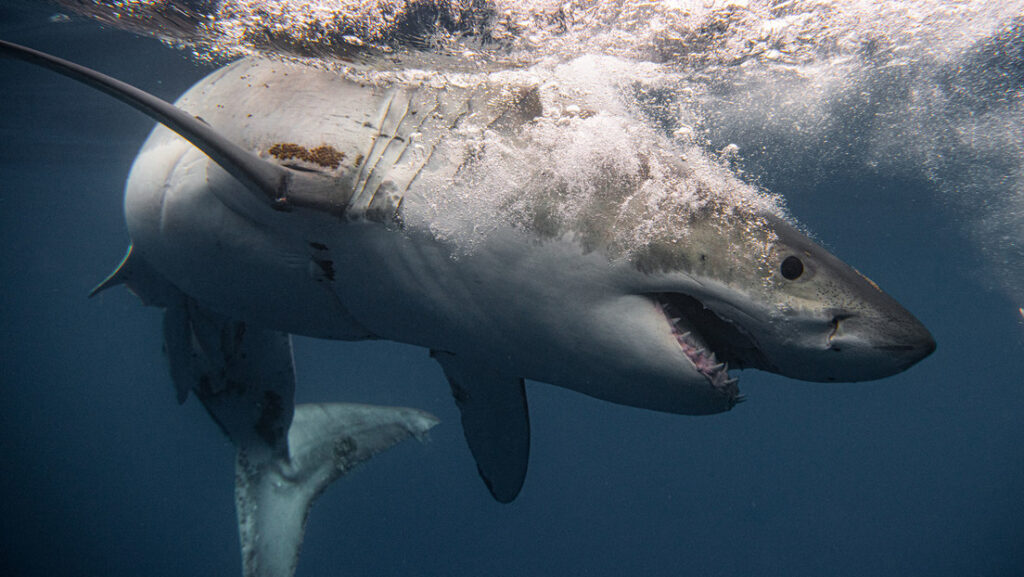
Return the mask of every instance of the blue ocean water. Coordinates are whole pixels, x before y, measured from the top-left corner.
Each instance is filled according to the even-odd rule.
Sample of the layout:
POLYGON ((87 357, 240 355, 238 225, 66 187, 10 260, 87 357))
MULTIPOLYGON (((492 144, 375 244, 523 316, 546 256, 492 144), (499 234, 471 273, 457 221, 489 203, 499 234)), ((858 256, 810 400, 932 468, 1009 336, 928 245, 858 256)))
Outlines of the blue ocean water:
MULTIPOLYGON (((791 212, 841 257, 869 275, 930 327, 939 351, 908 372, 872 383, 822 385, 750 371, 742 379, 748 402, 725 414, 702 418, 661 414, 617 406, 539 383, 528 383, 533 441, 530 472, 521 496, 511 505, 496 504, 479 481, 442 373, 422 349, 386 343, 338 343, 297 338, 298 401, 341 400, 420 407, 442 418, 427 444, 404 443, 334 484, 313 508, 297 575, 995 575, 1024 575, 1024 318, 1000 279, 1021 261, 992 259, 991 244, 978 243, 975 205, 996 205, 1003 188, 951 201, 935 182, 903 172, 811 162, 813 154, 784 147, 776 154, 797 160, 772 163, 770 148, 749 165, 765 185, 786 197, 791 212)), ((240 570, 232 489, 234 450, 194 399, 178 407, 161 350, 160 315, 120 288, 88 300, 86 295, 116 264, 128 242, 121 209, 124 178, 153 122, 105 96, 44 71, 0 59, 0 301, 1 455, 0 558, 6 575, 234 575, 240 570)), ((211 70, 156 42, 80 21, 50 22, 52 10, 20 4, 0 9, 0 37, 73 59, 171 100, 211 70)), ((966 158, 955 174, 977 171, 978 158, 966 158)), ((721 142, 743 139, 722 122, 721 142)), ((1011 234, 997 242, 1019 248, 1024 239, 1011 234)))

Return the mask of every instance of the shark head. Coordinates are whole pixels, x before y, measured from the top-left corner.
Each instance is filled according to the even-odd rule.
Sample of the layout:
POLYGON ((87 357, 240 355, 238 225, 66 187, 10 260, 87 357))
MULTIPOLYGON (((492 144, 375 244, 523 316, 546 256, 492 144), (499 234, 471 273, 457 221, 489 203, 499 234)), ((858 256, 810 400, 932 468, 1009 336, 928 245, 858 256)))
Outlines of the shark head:
MULTIPOLYGON (((681 147, 665 140, 642 119, 596 115, 565 127, 557 126, 527 142, 540 151, 519 164, 520 183, 510 196, 528 209, 517 225, 542 240, 526 249, 569 243, 577 250, 551 251, 552 264, 540 271, 507 265, 516 259, 504 258, 486 266, 503 271, 495 287, 512 286, 502 302, 525 302, 511 316, 540 318, 533 332, 515 326, 506 333, 530 336, 496 349, 507 350, 527 340, 542 343, 516 358, 545 358, 547 367, 518 373, 532 379, 557 384, 613 402, 673 413, 704 414, 728 410, 740 399, 737 370, 757 369, 807 381, 842 382, 873 380, 899 373, 929 355, 936 347, 930 332, 910 313, 874 283, 797 229, 777 198, 742 181, 728 165, 720 163, 698 147, 681 147)), ((535 149, 522 146, 514 149, 520 156, 535 149)), ((505 248, 510 242, 499 237, 494 244, 505 248)))
POLYGON ((676 342, 680 355, 715 388, 734 393, 736 380, 729 373, 729 369, 758 369, 801 380, 823 382, 848 382, 878 379, 901 372, 929 355, 937 346, 930 332, 910 313, 869 279, 776 215, 766 214, 741 219, 709 218, 693 227, 689 243, 653 243, 632 261, 644 275, 636 290, 651 299, 663 325, 652 327, 676 342))

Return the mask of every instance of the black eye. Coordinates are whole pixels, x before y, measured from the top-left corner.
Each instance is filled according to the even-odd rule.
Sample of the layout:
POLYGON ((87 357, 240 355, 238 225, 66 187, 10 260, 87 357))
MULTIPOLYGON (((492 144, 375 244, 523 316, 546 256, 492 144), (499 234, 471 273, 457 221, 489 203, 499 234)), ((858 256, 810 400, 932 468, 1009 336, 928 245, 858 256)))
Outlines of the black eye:
POLYGON ((800 277, 804 270, 804 266, 801 260, 795 256, 787 256, 781 264, 780 270, 783 277, 789 280, 794 280, 800 277))

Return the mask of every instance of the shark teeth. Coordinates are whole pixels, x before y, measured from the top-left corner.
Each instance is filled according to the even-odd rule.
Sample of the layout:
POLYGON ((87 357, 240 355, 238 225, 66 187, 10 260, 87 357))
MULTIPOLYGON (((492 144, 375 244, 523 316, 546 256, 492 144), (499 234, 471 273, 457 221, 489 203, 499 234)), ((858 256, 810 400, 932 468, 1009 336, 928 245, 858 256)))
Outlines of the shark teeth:
POLYGON ((681 315, 669 304, 659 300, 657 304, 671 327, 673 335, 684 353, 694 365, 699 372, 703 374, 714 388, 729 395, 732 405, 743 401, 744 397, 739 394, 738 383, 738 378, 729 377, 728 364, 718 360, 715 353, 709 348, 698 333, 688 326, 685 317, 681 315))

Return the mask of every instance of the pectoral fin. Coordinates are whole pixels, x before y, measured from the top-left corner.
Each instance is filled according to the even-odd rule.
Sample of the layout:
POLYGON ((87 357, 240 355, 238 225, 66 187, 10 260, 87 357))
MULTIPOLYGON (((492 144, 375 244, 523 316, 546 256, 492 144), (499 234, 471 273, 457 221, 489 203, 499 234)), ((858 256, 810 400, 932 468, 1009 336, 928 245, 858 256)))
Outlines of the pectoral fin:
POLYGON ((528 410, 523 379, 501 373, 474 359, 465 359, 450 353, 433 351, 432 355, 441 365, 448 379, 456 403, 460 410, 464 434, 481 476, 494 498, 500 502, 507 503, 515 499, 523 484, 528 467, 530 436, 528 410))
MULTIPOLYGON (((0 57, 14 58, 48 69, 105 93, 129 105, 175 132, 201 150, 212 160, 244 185, 256 202, 257 207, 270 207, 277 210, 288 210, 294 207, 307 208, 338 215, 345 214, 347 201, 339 203, 337 197, 325 195, 325 189, 335 193, 345 187, 337 178, 317 174, 309 174, 289 170, 233 143, 204 121, 149 93, 96 71, 63 59, 20 45, 0 40, 0 57)), ((229 191, 224 191, 219 187, 211 187, 210 191, 227 206, 250 218, 259 218, 258 213, 250 209, 251 203, 229 191)))
POLYGON ((53 71, 103 92, 127 104, 166 126, 188 140, 246 186, 263 202, 275 202, 284 197, 288 180, 287 170, 262 159, 228 140, 205 123, 171 104, 135 87, 88 68, 27 47, 0 40, 0 55, 15 58, 53 71))

